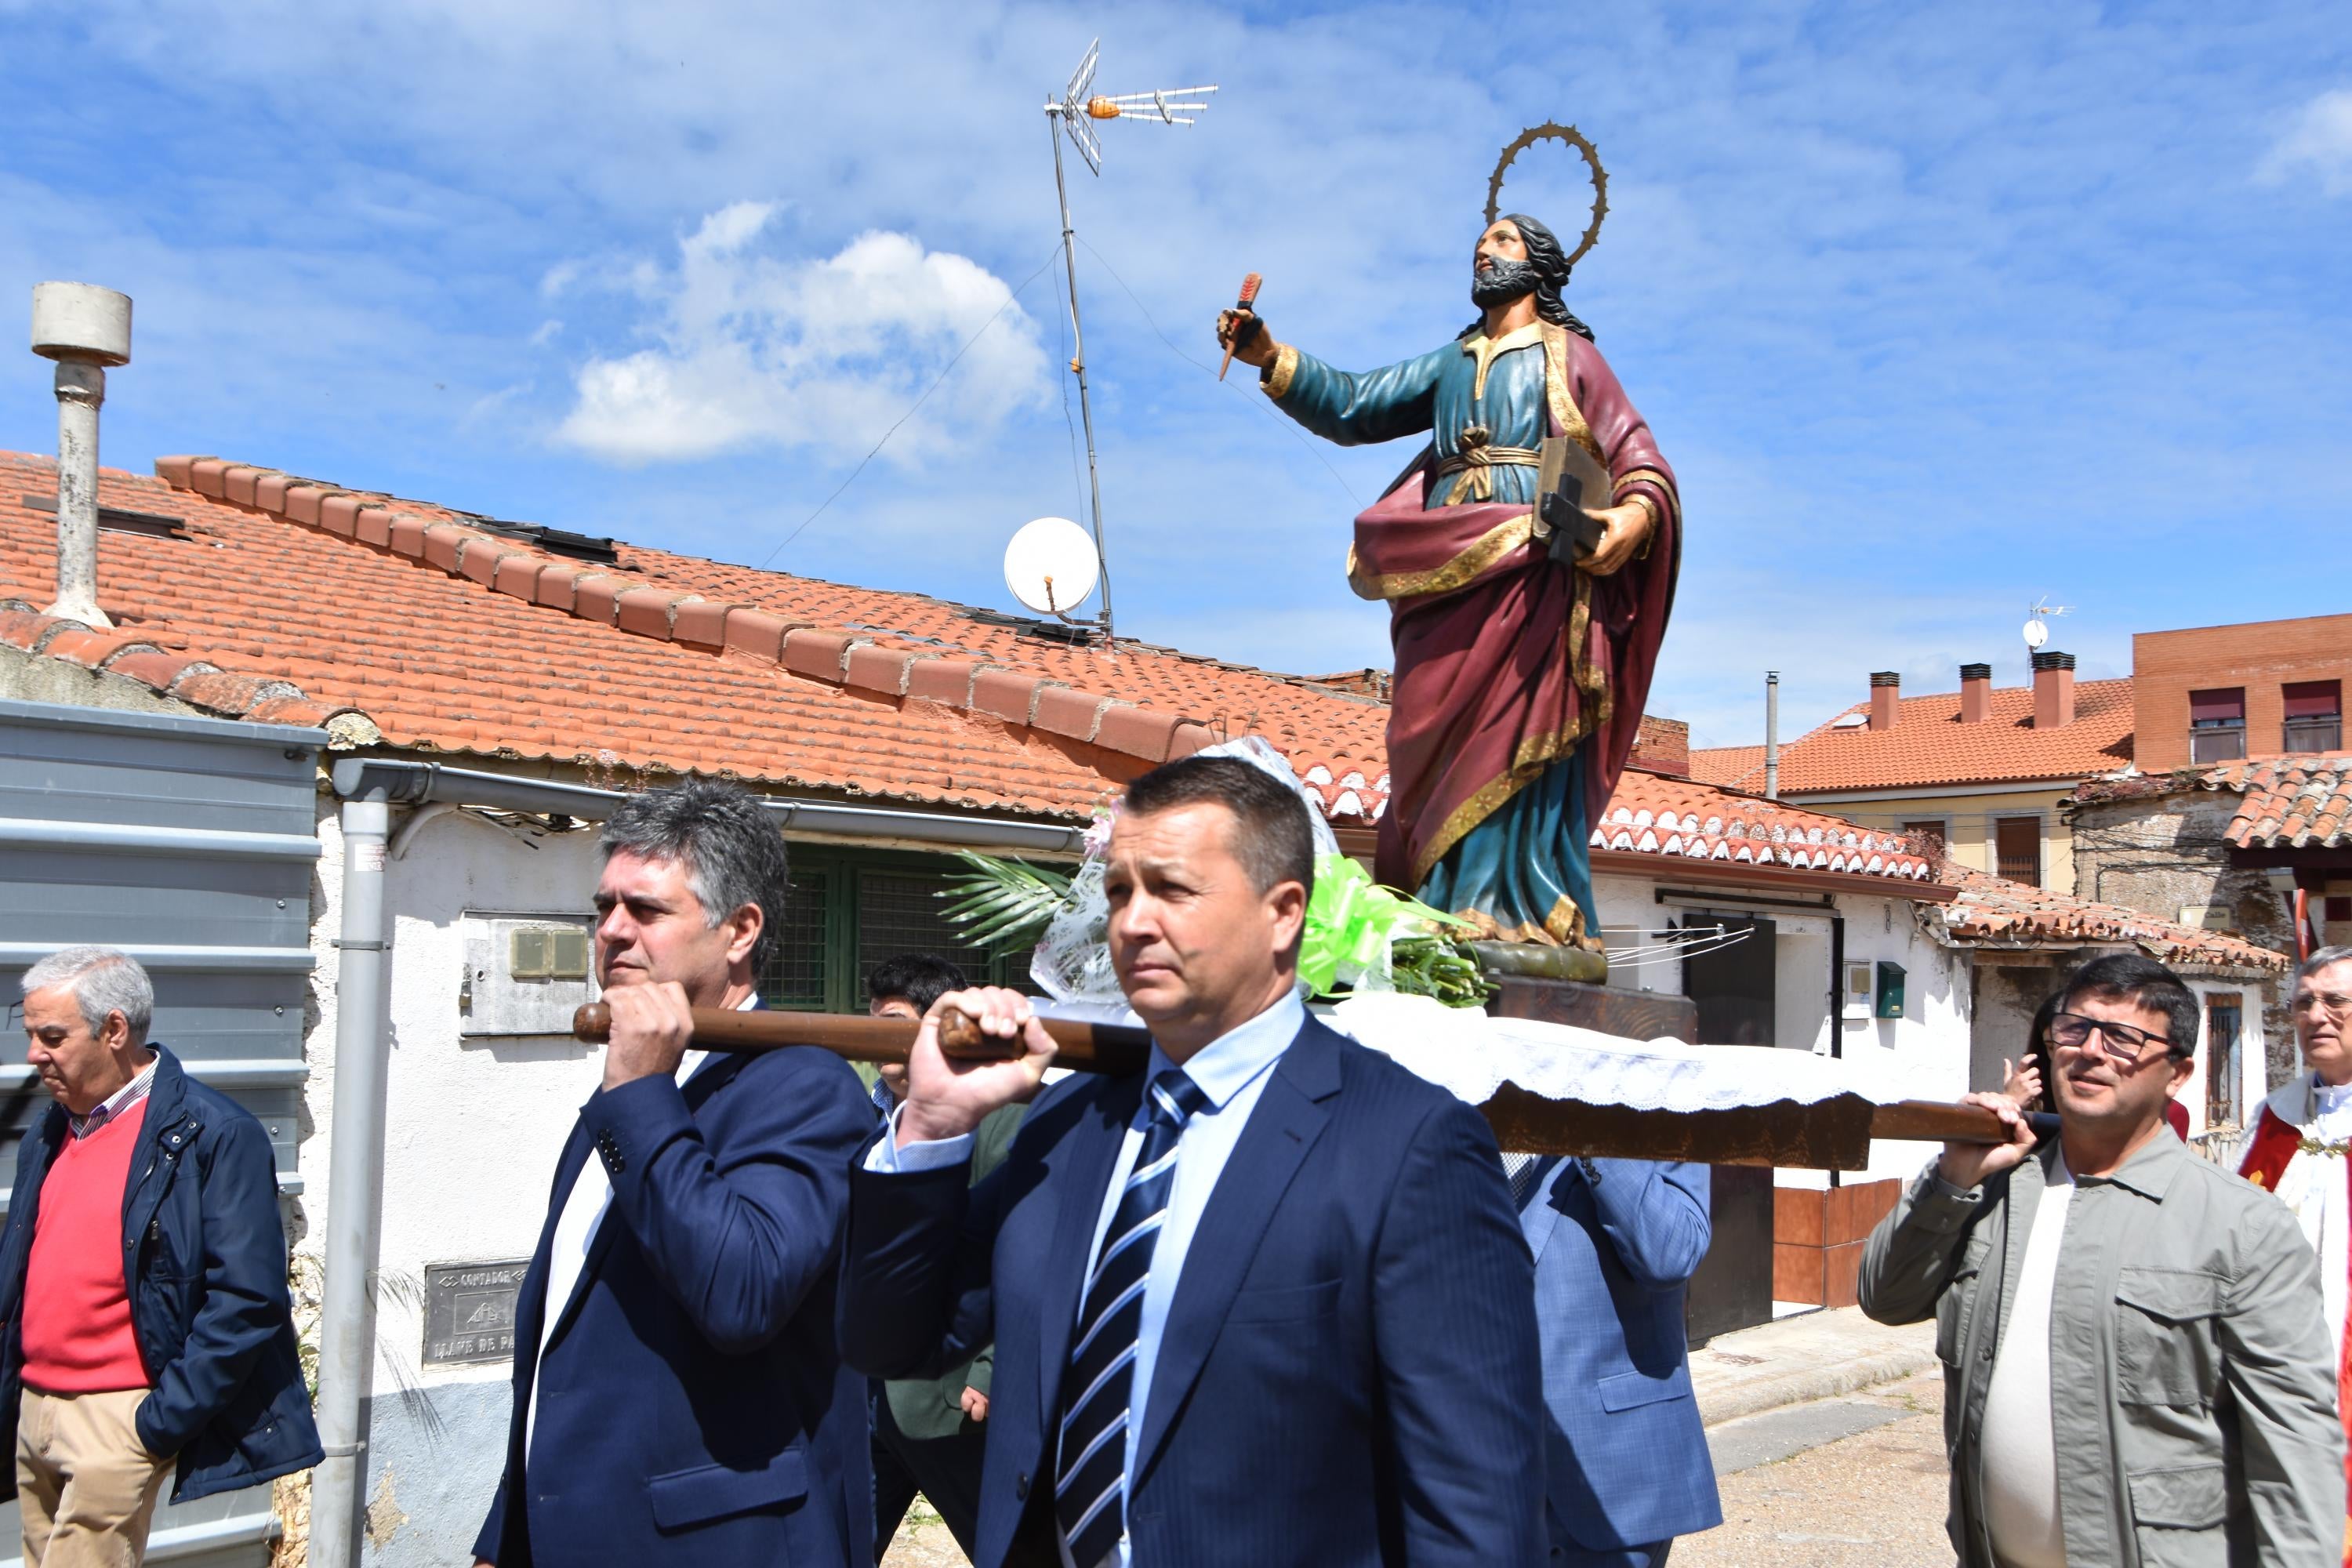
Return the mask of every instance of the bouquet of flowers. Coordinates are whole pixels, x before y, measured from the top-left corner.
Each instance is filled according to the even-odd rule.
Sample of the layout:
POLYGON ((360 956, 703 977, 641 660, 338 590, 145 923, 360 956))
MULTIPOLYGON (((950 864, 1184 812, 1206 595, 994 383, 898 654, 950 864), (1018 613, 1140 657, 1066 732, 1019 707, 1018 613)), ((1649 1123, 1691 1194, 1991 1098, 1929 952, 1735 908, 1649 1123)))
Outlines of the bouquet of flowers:
MULTIPOLYGON (((1465 923, 1375 881, 1359 864, 1340 854, 1318 855, 1298 963, 1301 984, 1317 997, 1385 991, 1430 996, 1453 1007, 1480 1007, 1494 990, 1463 937, 1465 923)), ((952 900, 944 916, 968 930, 974 943, 1008 950, 1033 944, 1031 976, 1047 994, 1063 1002, 1118 1002, 1121 999, 1109 959, 1102 858, 1111 818, 1104 815, 1087 833, 1086 858, 1074 874, 971 852, 959 855, 970 872, 952 879, 939 896, 952 900)))

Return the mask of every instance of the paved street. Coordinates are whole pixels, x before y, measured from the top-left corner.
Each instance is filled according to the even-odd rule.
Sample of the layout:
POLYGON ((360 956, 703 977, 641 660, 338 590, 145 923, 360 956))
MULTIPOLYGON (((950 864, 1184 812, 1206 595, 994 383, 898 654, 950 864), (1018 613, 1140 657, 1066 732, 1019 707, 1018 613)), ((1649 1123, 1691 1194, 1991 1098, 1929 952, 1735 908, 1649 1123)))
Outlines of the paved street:
POLYGON ((1725 1523, 1716 1531, 1678 1542, 1672 1557, 1675 1568, 1947 1568, 1954 1562, 1944 1534, 1948 1477, 1941 1435, 1941 1373, 1921 1373, 1864 1392, 1804 1404, 1720 1424, 1708 1431, 1718 1470, 1725 1523))
MULTIPOLYGON (((1726 1521, 1717 1530, 1676 1543, 1674 1568, 1950 1568, 1953 1560, 1944 1536, 1947 1469, 1941 1445, 1941 1375, 1931 1371, 1833 1398, 1801 1403, 1720 1423, 1710 1429, 1726 1521)), ((882 1568, 961 1568, 965 1561, 942 1524, 910 1521, 897 1537, 882 1568)))

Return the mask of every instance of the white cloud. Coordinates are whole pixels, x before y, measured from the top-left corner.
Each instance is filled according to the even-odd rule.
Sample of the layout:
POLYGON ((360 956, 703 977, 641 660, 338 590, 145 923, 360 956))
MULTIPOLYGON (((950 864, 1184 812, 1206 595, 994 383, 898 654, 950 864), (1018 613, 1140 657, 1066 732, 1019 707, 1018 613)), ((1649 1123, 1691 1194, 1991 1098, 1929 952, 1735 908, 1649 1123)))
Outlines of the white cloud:
POLYGON ((2317 177, 2324 191, 2330 195, 2352 195, 2352 89, 2340 89, 2321 93, 2303 106, 2262 162, 2257 176, 2266 184, 2278 184, 2307 169, 2317 177))
POLYGON ((740 201, 712 213, 681 243, 675 268, 638 268, 634 289, 652 309, 654 346, 623 356, 593 358, 576 372, 577 404, 559 427, 559 437, 598 457, 623 463, 688 459, 756 447, 814 448, 836 460, 859 458, 918 400, 970 340, 950 376, 894 437, 883 455, 902 465, 962 447, 996 428, 1010 413, 1042 403, 1052 384, 1035 326, 1001 279, 966 257, 927 249, 912 236, 887 231, 861 234, 830 258, 781 258, 761 250, 780 207, 740 201))

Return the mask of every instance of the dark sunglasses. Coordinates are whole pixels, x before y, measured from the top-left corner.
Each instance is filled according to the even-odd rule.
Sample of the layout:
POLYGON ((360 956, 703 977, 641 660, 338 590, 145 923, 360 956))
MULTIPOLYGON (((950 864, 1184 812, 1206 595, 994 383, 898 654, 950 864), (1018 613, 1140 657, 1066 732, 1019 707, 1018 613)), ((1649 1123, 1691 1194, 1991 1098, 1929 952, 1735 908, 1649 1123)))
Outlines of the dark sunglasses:
POLYGON ((2130 1026, 2062 1011, 2054 1015, 2046 1032, 2053 1045, 2077 1049, 2084 1047, 2095 1031, 2101 1036, 2105 1053, 2118 1060, 2137 1064, 2151 1047, 2169 1049, 2169 1038, 2130 1026))

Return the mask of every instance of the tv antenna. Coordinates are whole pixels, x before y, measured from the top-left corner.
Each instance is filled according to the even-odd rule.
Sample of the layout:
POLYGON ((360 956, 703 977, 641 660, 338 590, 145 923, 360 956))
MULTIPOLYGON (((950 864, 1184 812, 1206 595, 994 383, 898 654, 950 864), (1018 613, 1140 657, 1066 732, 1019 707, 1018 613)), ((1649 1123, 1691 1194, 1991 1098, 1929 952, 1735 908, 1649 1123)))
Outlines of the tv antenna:
POLYGON ((2072 607, 2046 604, 2047 595, 2041 595, 2030 606, 2028 618, 2022 629, 2022 635, 2030 654, 2037 652, 2047 643, 2049 637, 2047 620, 2071 613, 2072 607))
MULTIPOLYGON (((1165 89, 1144 92, 1106 96, 1090 94, 1099 57, 1099 40, 1093 40, 1058 101, 1050 99, 1045 105, 1054 153, 1073 336, 1073 356, 1068 366, 1077 380, 1086 439, 1094 547, 1102 595, 1099 621, 1107 647, 1113 637, 1111 597, 1104 543, 1096 441, 1092 420, 1074 259, 1074 232, 1066 192, 1060 132, 1066 133, 1094 175, 1101 173, 1101 149, 1094 122, 1130 120, 1172 126, 1190 125, 1208 106, 1204 97, 1218 90, 1215 85, 1165 89)), ((1014 539, 1016 550, 1022 537, 1039 525, 1033 523, 1014 539)), ((1013 553, 1008 550, 1007 565, 1009 582, 1013 553)))

